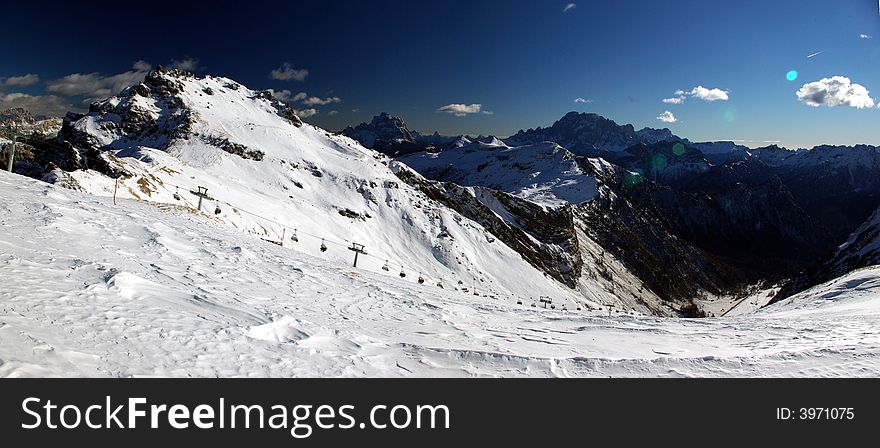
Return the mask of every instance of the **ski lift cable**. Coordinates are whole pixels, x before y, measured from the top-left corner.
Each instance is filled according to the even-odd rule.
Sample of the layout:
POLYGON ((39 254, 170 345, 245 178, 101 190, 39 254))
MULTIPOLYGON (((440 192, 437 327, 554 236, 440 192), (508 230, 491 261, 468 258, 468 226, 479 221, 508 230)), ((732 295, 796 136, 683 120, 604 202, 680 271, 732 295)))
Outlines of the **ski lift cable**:
MULTIPOLYGON (((336 245, 342 247, 348 247, 351 242, 349 240, 342 238, 344 242, 340 242, 307 232, 295 227, 285 224, 279 222, 225 201, 215 198, 213 201, 227 205, 235 209, 263 220, 293 231, 297 234, 305 235, 313 238, 322 240, 324 243, 336 245)), ((414 269, 402 263, 395 261, 391 261, 394 257, 387 257, 383 253, 364 253, 362 256, 371 257, 388 262, 399 267, 401 272, 408 271, 414 272, 414 269)), ((171 186, 177 188, 187 188, 163 181, 163 186, 171 186)), ((185 199, 184 202, 191 206, 185 199)))

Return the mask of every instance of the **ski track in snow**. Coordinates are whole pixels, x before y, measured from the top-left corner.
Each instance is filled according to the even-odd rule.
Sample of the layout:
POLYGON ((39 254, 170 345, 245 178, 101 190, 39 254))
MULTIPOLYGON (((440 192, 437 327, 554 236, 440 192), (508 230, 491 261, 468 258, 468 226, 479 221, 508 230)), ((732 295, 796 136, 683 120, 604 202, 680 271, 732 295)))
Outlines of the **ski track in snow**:
POLYGON ((514 300, 482 297, 402 280, 395 276, 362 270, 272 244, 225 226, 206 215, 125 199, 114 207, 111 198, 94 197, 2 172, 0 186, 0 377, 63 376, 135 377, 142 376, 199 377, 412 376, 874 376, 880 367, 877 293, 880 288, 880 268, 862 270, 762 310, 741 316, 693 320, 546 310, 516 305, 514 300))

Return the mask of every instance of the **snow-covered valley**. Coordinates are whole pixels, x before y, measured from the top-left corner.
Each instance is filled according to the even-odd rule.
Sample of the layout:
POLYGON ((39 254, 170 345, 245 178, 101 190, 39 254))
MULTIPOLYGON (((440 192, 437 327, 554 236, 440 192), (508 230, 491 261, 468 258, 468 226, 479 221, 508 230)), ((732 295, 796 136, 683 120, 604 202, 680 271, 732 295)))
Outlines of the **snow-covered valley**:
POLYGON ((513 297, 489 297, 399 278, 395 272, 354 268, 340 256, 304 252, 290 242, 281 247, 228 225, 215 216, 180 207, 135 200, 95 196, 0 172, 0 373, 1 377, 32 376, 275 376, 872 376, 880 369, 880 332, 875 325, 880 313, 880 268, 862 269, 755 312, 722 318, 675 319, 593 310, 576 311, 574 303, 559 299, 555 310, 519 305, 513 297))

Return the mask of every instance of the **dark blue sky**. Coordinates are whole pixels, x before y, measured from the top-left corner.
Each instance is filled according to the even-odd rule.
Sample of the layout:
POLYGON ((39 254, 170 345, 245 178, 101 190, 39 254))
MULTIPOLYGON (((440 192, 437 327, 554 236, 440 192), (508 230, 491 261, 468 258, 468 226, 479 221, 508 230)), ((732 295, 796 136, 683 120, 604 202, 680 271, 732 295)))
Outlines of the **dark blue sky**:
POLYGON ((519 129, 550 124, 570 110, 597 112, 624 124, 668 128, 693 140, 739 139, 754 147, 774 140, 791 147, 821 144, 880 143, 880 13, 877 0, 703 1, 336 1, 297 2, 135 3, 62 3, 30 2, 16 8, 14 20, 3 23, 4 44, 0 47, 0 107, 24 104, 49 111, 81 106, 82 100, 111 91, 138 73, 132 68, 136 60, 155 64, 197 60, 196 72, 228 76, 253 88, 308 93, 314 104, 296 106, 318 112, 307 120, 333 130, 361 122, 384 110, 404 117, 412 129, 453 134, 459 133, 508 135, 519 129), (270 72, 286 63, 309 72, 302 81, 271 79, 270 72), (677 121, 669 123, 658 120, 667 110, 677 121), (468 106, 447 108, 460 114, 437 111, 450 103, 468 106), (795 81, 785 79, 790 69, 799 72, 795 81))

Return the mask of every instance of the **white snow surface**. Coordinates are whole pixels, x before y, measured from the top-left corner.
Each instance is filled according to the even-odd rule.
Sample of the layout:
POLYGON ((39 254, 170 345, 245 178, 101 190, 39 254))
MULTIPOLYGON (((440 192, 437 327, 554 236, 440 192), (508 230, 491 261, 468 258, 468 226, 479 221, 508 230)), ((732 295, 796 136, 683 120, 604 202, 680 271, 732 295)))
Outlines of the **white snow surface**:
POLYGON ((468 145, 435 153, 422 152, 402 157, 401 161, 428 177, 435 177, 464 186, 478 185, 510 193, 543 206, 553 208, 586 202, 595 197, 597 193, 596 179, 581 170, 573 153, 556 144, 548 142, 525 146, 509 147, 496 139, 489 143, 478 142, 468 145))
MULTIPOLYGON (((880 266, 858 271, 754 313, 733 317, 702 319, 668 319, 620 314, 608 316, 596 311, 548 310, 517 304, 514 298, 477 296, 365 269, 355 269, 345 260, 274 245, 229 226, 223 219, 186 208, 133 200, 95 196, 0 172, 0 377, 65 376, 128 377, 148 376, 195 377, 417 376, 875 376, 880 366, 880 333, 876 325, 880 312, 880 266)), ((554 296, 556 304, 567 304, 562 296, 554 296)))
MULTIPOLYGON (((596 305, 579 293, 545 276, 513 250, 497 240, 480 225, 431 200, 415 188, 404 183, 389 168, 390 159, 349 139, 307 124, 297 127, 279 115, 271 102, 242 85, 235 90, 225 87, 236 82, 224 77, 181 77, 165 75, 184 84, 179 100, 196 117, 190 134, 224 139, 266 153, 262 161, 250 160, 228 153, 196 137, 172 141, 166 151, 154 148, 169 143, 161 138, 126 139, 101 124, 119 117, 89 114, 74 125, 115 152, 115 163, 134 176, 120 180, 118 189, 112 179, 90 170, 54 174, 73 178, 82 190, 96 195, 138 199, 195 208, 199 199, 189 192, 203 185, 214 200, 204 200, 203 210, 212 214, 218 208, 217 220, 265 239, 297 246, 298 250, 319 254, 340 264, 352 262, 354 253, 347 248, 353 242, 365 245, 368 256, 359 257, 358 266, 378 273, 387 262, 390 276, 404 271, 413 281, 421 274, 429 284, 443 283, 449 289, 461 285, 496 295, 553 295, 587 306, 596 305), (323 238, 329 250, 322 254, 318 250, 323 238), (296 230, 299 243, 290 240, 296 230)), ((136 109, 157 118, 162 112, 156 99, 138 96, 110 98, 108 102, 130 101, 136 109)))

